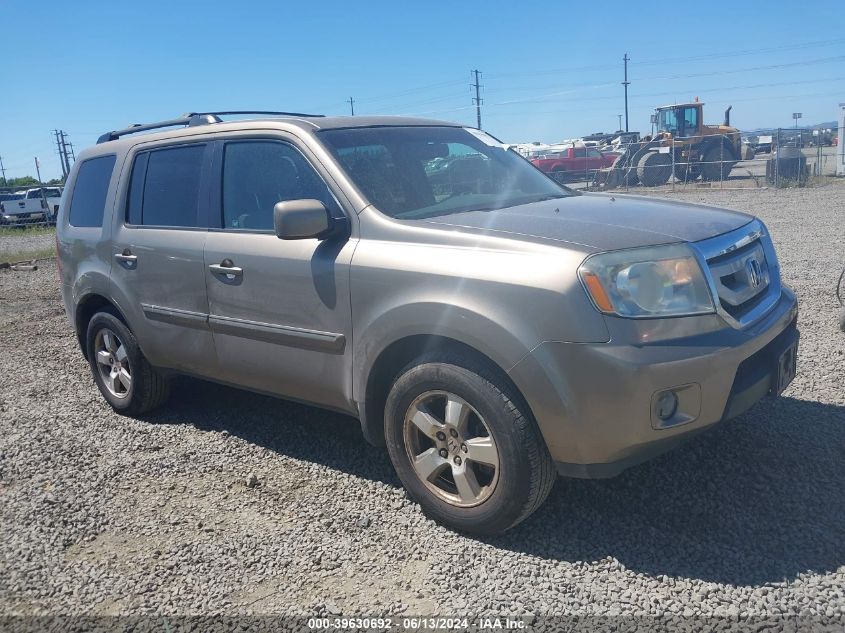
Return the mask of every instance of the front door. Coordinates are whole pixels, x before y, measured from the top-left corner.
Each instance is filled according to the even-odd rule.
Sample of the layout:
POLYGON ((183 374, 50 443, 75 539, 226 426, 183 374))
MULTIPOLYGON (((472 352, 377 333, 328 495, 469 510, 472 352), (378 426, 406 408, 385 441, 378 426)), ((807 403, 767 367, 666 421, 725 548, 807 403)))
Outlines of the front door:
POLYGON ((215 205, 210 224, 220 226, 209 231, 205 251, 206 277, 209 301, 209 324, 213 332, 222 379, 257 390, 351 411, 351 319, 349 289, 349 265, 356 241, 345 238, 322 241, 316 239, 280 240, 273 231, 273 207, 279 200, 320 199, 335 215, 344 213, 317 170, 294 144, 269 138, 221 141, 216 154, 222 158, 215 205))
POLYGON ((126 200, 126 206, 114 212, 111 276, 114 297, 126 316, 144 354, 152 364, 204 375, 213 375, 216 363, 213 339, 207 321, 206 269, 203 258, 206 236, 207 195, 199 195, 208 189, 203 177, 204 166, 211 154, 212 145, 198 143, 169 147, 155 148, 130 155, 132 166, 128 185, 118 200, 126 200))

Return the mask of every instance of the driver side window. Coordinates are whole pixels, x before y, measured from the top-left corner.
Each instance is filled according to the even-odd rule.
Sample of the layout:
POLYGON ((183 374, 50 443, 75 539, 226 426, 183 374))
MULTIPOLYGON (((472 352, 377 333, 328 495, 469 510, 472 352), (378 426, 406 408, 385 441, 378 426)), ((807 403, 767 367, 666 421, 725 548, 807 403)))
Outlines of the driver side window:
POLYGON ((225 147, 223 165, 222 212, 223 228, 232 229, 273 230, 273 208, 277 202, 301 199, 314 199, 322 201, 330 211, 336 206, 332 195, 321 177, 300 153, 288 143, 271 141, 228 142, 225 147))

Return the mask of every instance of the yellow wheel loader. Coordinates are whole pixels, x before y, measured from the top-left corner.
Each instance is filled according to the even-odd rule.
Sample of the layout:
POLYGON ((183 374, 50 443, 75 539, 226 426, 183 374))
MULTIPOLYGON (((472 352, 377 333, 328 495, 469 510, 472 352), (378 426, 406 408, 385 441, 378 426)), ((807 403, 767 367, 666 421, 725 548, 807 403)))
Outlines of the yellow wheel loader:
POLYGON ((608 170, 599 176, 599 184, 611 189, 624 184, 631 186, 640 183, 646 186, 656 186, 666 184, 672 175, 681 182, 695 181, 698 177, 706 181, 716 181, 727 178, 732 168, 742 156, 741 138, 740 131, 730 125, 730 106, 725 112, 724 125, 704 125, 703 120, 703 103, 696 101, 691 103, 677 104, 656 108, 656 131, 653 137, 645 137, 641 142, 629 145, 608 170))

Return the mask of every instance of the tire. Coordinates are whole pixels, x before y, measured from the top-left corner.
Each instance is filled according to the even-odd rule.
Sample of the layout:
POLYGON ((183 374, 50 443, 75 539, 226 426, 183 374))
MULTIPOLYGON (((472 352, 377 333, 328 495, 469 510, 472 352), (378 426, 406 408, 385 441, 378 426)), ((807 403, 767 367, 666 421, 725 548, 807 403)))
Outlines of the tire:
POLYGON ((399 477, 408 493, 430 517, 447 526, 463 532, 490 535, 505 532, 532 514, 546 499, 556 479, 555 468, 538 428, 523 400, 493 368, 458 353, 434 353, 420 357, 400 371, 389 393, 385 408, 385 434, 388 453, 399 477), (419 473, 430 469, 414 466, 416 459, 431 466, 430 476, 426 478, 419 473), (449 400, 454 406, 451 411, 466 412, 466 416, 446 415, 449 400), (409 420, 422 418, 426 433, 409 420), (411 411, 426 411, 429 415, 413 415, 411 411))
POLYGON ((554 170, 549 174, 552 179, 561 184, 564 184, 568 179, 567 174, 567 170, 563 169, 554 170))
POLYGON ((169 394, 169 383, 163 375, 149 364, 140 349, 134 336, 125 324, 112 312, 98 312, 90 320, 86 335, 86 347, 89 363, 94 380, 102 395, 115 411, 123 415, 134 416, 150 411, 165 402, 169 394), (129 375, 128 382, 124 376, 129 375), (104 356, 104 351, 110 358, 104 356))
POLYGON ((703 180, 708 181, 718 181, 726 179, 734 165, 733 154, 729 148, 718 145, 713 145, 705 151, 702 157, 701 171, 703 180))
POLYGON ((623 184, 627 187, 632 187, 637 186, 640 182, 636 169, 631 167, 623 168, 623 174, 621 180, 623 184))
POLYGON ((686 183, 696 181, 700 175, 699 165, 693 164, 689 164, 685 163, 681 164, 676 163, 675 167, 674 176, 679 182, 686 183))
POLYGON ((637 165, 637 175, 641 183, 645 186, 659 186, 667 183, 672 174, 672 157, 668 154, 657 152, 648 152, 639 158, 637 165))

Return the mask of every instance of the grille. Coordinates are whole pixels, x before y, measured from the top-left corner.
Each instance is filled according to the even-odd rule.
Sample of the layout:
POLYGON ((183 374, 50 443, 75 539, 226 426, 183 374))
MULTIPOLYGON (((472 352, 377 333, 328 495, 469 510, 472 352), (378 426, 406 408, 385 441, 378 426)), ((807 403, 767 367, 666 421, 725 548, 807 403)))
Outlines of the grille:
POLYGON ((766 294, 769 284, 769 269, 761 242, 757 239, 733 252, 708 260, 709 271, 716 286, 721 307, 738 319, 761 300, 766 294))
POLYGON ((776 302, 780 293, 780 281, 777 260, 769 237, 762 223, 756 220, 739 230, 695 244, 705 260, 712 290, 718 299, 718 311, 735 327, 745 327, 762 317, 776 302))

